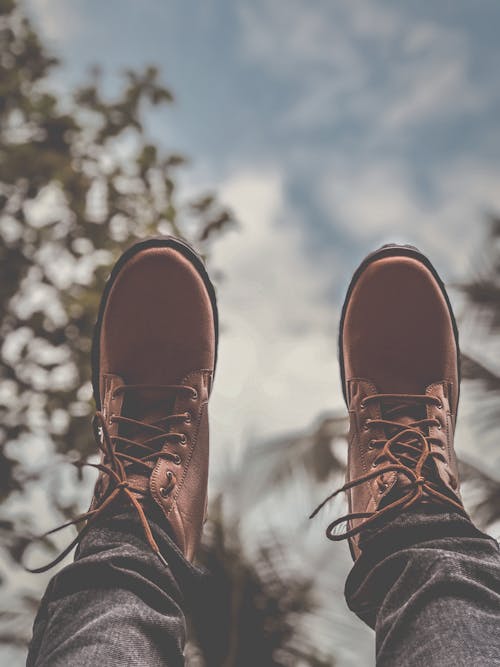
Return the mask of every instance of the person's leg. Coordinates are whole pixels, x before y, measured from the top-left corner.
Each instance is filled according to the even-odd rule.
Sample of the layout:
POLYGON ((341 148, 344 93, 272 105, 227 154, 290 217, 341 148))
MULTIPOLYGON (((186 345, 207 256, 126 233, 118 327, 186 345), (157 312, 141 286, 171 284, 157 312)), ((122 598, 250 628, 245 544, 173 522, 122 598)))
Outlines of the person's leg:
POLYGON ((347 579, 345 592, 348 605, 358 616, 376 630, 377 664, 383 667, 406 667, 415 666, 460 667, 500 665, 500 556, 497 542, 476 529, 467 519, 460 515, 422 506, 421 510, 409 511, 362 538, 362 553, 347 579))
POLYGON ((36 666, 103 665, 110 667, 161 665, 171 667, 183 664, 186 600, 197 586, 199 577, 193 563, 206 514, 208 470, 208 403, 211 392, 217 354, 218 322, 214 289, 199 257, 183 242, 167 237, 139 242, 118 260, 104 291, 95 332, 92 356, 92 379, 96 405, 95 436, 102 459, 94 467, 100 470, 89 512, 72 522, 86 522, 76 541, 49 565, 30 571, 44 571, 59 562, 75 543, 80 543, 75 562, 62 570, 50 583, 36 620, 28 664, 36 666))
POLYGON ((339 346, 343 389, 350 419, 347 477, 345 485, 329 497, 347 491, 350 513, 331 522, 326 535, 334 541, 347 538, 355 564, 346 584, 348 606, 377 631, 377 664, 381 667, 453 667, 500 664, 500 561, 496 542, 476 530, 467 517, 460 494, 457 463, 453 445, 460 386, 458 336, 452 309, 443 284, 429 260, 413 247, 388 245, 368 256, 353 276, 342 311, 339 346), (336 529, 346 522, 347 531, 339 534, 336 529))
POLYGON ((133 513, 111 517, 93 526, 82 540, 75 562, 66 567, 51 580, 36 618, 27 663, 28 667, 106 666, 135 667, 143 666, 176 667, 184 664, 183 652, 186 633, 185 612, 201 591, 202 573, 185 560, 173 541, 160 527, 158 522, 149 522, 156 540, 167 563, 167 567, 155 556, 144 537, 141 524, 133 513))

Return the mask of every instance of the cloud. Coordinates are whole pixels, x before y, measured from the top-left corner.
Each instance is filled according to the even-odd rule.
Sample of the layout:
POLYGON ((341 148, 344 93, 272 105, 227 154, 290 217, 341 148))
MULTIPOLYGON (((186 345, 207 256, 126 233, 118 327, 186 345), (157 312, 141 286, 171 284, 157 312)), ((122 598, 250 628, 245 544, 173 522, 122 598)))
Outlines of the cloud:
MULTIPOLYGON (((401 66, 395 68, 396 72, 393 81, 393 90, 382 118, 383 125, 390 130, 407 127, 426 120, 462 113, 478 111, 486 105, 488 97, 485 91, 481 90, 468 79, 466 60, 462 52, 444 54, 440 53, 422 57, 419 48, 415 58, 401 66)), ((411 44, 412 35, 408 36, 411 44)))
POLYGON ((419 245, 447 269, 455 279, 467 273, 470 260, 483 237, 483 222, 487 214, 500 210, 500 167, 495 163, 470 158, 458 162, 444 170, 440 167, 429 165, 427 176, 431 191, 424 191, 419 187, 410 166, 397 159, 378 159, 365 163, 338 161, 332 164, 318 185, 318 197, 332 225, 343 229, 345 234, 367 246, 390 240, 409 242, 419 245))
POLYGON ((37 24, 41 30, 44 38, 51 42, 59 44, 65 44, 71 42, 79 32, 85 28, 84 22, 84 18, 78 7, 77 3, 71 3, 66 0, 27 0, 27 5, 36 20, 37 24))
POLYGON ((303 251, 300 227, 294 224, 284 200, 284 182, 282 172, 272 167, 244 169, 237 172, 219 186, 220 199, 231 206, 241 224, 241 232, 228 234, 214 246, 212 266, 222 271, 226 277, 217 290, 224 333, 221 339, 220 360, 212 406, 216 447, 226 457, 241 450, 248 440, 299 429, 316 418, 318 413, 340 405, 341 398, 336 357, 336 314, 323 297, 324 275, 306 261, 303 251))
MULTIPOLYGON (((454 20, 433 18, 429 8, 419 13, 406 5, 359 0, 332 0, 309 3, 291 0, 286 5, 259 0, 239 3, 243 53, 249 62, 264 68, 281 86, 286 84, 290 99, 283 107, 279 126, 287 146, 289 179, 300 183, 315 208, 311 216, 313 232, 363 252, 391 239, 418 244, 454 277, 464 276, 482 235, 485 212, 499 210, 498 180, 500 171, 491 156, 495 143, 489 118, 499 94, 490 80, 472 75, 482 53, 478 33, 468 27, 458 6, 454 20), (475 152, 471 153, 471 142, 476 142, 475 152)), ((337 258, 345 268, 351 259, 337 258)))
POLYGON ((368 0, 340 0, 310 4, 289 0, 284 8, 282 3, 245 2, 240 5, 240 16, 244 53, 249 60, 266 66, 278 77, 295 85, 294 98, 286 116, 289 128, 310 129, 313 124, 329 126, 344 122, 365 121, 376 130, 379 125, 386 130, 402 130, 415 124, 428 122, 445 113, 454 117, 482 108, 487 102, 487 93, 470 76, 466 35, 459 30, 413 17, 398 7, 368 0))
POLYGON ((381 163, 366 165, 360 169, 358 164, 348 165, 343 162, 332 166, 319 184, 320 194, 326 213, 332 220, 332 224, 343 227, 347 233, 354 234, 359 237, 369 239, 375 235, 391 233, 397 230, 403 234, 410 229, 416 218, 423 217, 422 203, 418 199, 409 177, 398 161, 381 163))

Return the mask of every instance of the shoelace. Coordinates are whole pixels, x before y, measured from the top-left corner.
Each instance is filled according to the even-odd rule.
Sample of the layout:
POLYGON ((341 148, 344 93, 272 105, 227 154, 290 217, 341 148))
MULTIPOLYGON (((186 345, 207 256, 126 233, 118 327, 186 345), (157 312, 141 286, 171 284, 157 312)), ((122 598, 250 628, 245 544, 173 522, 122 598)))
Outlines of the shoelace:
MULTIPOLYGON (((149 473, 151 469, 151 463, 161 458, 179 463, 178 455, 167 451, 163 452, 152 446, 159 441, 174 440, 183 444, 185 438, 184 434, 171 432, 165 429, 172 422, 191 419, 189 413, 172 414, 149 423, 136 419, 119 415, 112 417, 112 421, 148 429, 156 434, 144 441, 133 440, 121 435, 111 436, 103 414, 98 410, 93 421, 94 436, 98 447, 104 455, 101 463, 92 463, 85 461, 76 461, 73 465, 79 468, 86 466, 93 467, 108 476, 109 484, 105 496, 101 498, 99 506, 53 529, 36 539, 42 539, 67 527, 85 521, 86 523, 72 542, 54 559, 46 565, 34 569, 24 568, 31 573, 42 573, 61 562, 83 538, 97 518, 120 496, 125 497, 135 509, 139 517, 148 544, 163 564, 167 566, 152 532, 144 510, 134 493, 144 496, 144 491, 131 485, 127 477, 127 470, 135 467, 144 468, 149 473), (141 450, 145 453, 141 457, 129 453, 132 448, 141 450)), ((190 392, 194 399, 198 396, 196 389, 186 385, 123 385, 114 390, 114 396, 121 392, 143 390, 149 391, 190 392)), ((160 490, 165 497, 173 488, 173 475, 169 473, 167 486, 160 490)))
POLYGON ((367 420, 366 425, 368 429, 379 426, 396 431, 390 437, 371 440, 371 447, 381 450, 373 462, 375 467, 383 460, 389 461, 387 465, 374 470, 348 482, 328 496, 310 515, 311 520, 332 499, 341 493, 377 478, 381 479, 384 474, 390 472, 400 473, 406 476, 410 483, 407 487, 408 491, 392 502, 372 512, 357 512, 349 513, 335 520, 327 527, 326 534, 329 539, 335 541, 346 539, 360 533, 372 524, 390 513, 401 512, 418 503, 423 497, 425 493, 442 503, 450 505, 465 515, 464 507, 448 495, 441 492, 438 485, 428 478, 431 471, 431 460, 446 461, 443 453, 432 449, 432 444, 440 444, 439 439, 424 434, 423 429, 433 426, 441 426, 438 419, 418 419, 406 425, 396 421, 397 417, 404 414, 419 404, 432 404, 440 406, 441 402, 437 397, 415 394, 375 394, 364 398, 363 405, 373 402, 397 403, 386 408, 384 412, 385 418, 367 420), (340 533, 335 533, 336 527, 353 519, 366 519, 357 526, 340 533))

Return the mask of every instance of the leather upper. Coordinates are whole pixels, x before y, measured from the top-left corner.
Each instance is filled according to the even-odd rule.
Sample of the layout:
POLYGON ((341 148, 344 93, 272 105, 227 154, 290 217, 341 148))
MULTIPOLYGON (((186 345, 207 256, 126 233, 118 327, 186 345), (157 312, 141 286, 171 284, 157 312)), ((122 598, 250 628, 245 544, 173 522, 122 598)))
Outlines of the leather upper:
MULTIPOLYGON (((396 254, 371 261, 359 275, 346 302, 342 334, 345 387, 350 419, 347 490, 350 513, 362 513, 362 518, 350 517, 348 529, 360 527, 366 518, 423 483, 423 476, 429 480, 423 485, 422 501, 435 502, 437 495, 429 496, 427 483, 445 498, 460 505, 457 464, 453 444, 459 390, 458 381, 457 348, 450 311, 440 286, 430 270, 416 258, 396 254), (391 466, 406 465, 410 468, 415 467, 408 455, 416 457, 424 445, 430 452, 418 483, 411 474, 399 469, 377 475, 376 471, 391 466), (388 456, 382 453, 384 443, 391 438, 388 456), (358 484, 351 484, 354 480, 371 475, 370 479, 358 484), (376 399, 366 401, 370 395, 376 399)), ((359 534, 350 536, 351 550, 355 558, 360 555, 359 534)))
MULTIPOLYGON (((205 285, 195 266, 181 253, 170 247, 154 247, 141 250, 132 256, 119 271, 109 292, 103 313, 99 342, 99 384, 103 417, 112 446, 124 464, 128 488, 147 513, 154 506, 160 509, 178 546, 189 560, 193 559, 199 542, 206 513, 209 447, 208 403, 213 381, 216 342, 213 307, 205 285), (141 460, 135 462, 126 456, 141 460)), ((91 508, 98 508, 115 483, 109 475, 100 473, 91 508)), ((109 456, 103 453, 103 463, 109 464, 109 456)), ((125 496, 118 502, 127 503, 125 496)))
POLYGON ((368 264, 357 280, 349 297, 344 321, 343 342, 343 355, 346 379, 365 378, 373 382, 379 391, 397 393, 419 393, 432 383, 445 380, 451 384, 451 403, 454 412, 458 402, 458 381, 457 350, 451 318, 443 292, 429 269, 420 260, 410 257, 397 255, 380 258, 368 264))

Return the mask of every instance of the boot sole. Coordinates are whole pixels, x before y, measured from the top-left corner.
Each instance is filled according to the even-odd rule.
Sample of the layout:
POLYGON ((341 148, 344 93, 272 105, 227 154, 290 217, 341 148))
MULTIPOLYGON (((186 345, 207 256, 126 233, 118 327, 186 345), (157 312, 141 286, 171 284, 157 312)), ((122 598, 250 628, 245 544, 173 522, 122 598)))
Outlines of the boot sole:
POLYGON ((356 270, 349 285, 342 309, 339 331, 338 346, 338 354, 341 376, 343 394, 346 405, 348 408, 347 392, 343 354, 343 334, 344 322, 347 309, 351 294, 359 278, 366 268, 373 262, 384 257, 393 256, 410 257, 419 261, 430 271, 440 288, 447 305, 452 324, 457 352, 457 363, 459 384, 457 394, 457 411, 460 392, 460 381, 461 375, 458 330, 455 318, 448 295, 443 282, 436 270, 428 258, 415 247, 410 245, 386 244, 377 250, 367 255, 356 270))
POLYGON ((138 253, 148 248, 172 248, 189 260, 202 279, 210 299, 212 307, 214 323, 215 345, 214 375, 217 361, 219 327, 218 322, 218 313, 215 289, 209 277, 202 258, 184 241, 172 236, 159 236, 146 239, 135 243, 122 254, 115 264, 106 282, 102 296, 93 335, 91 357, 93 394, 97 409, 101 410, 101 401, 99 385, 100 370, 99 357, 100 337, 103 317, 110 291, 120 271, 129 260, 138 253))

